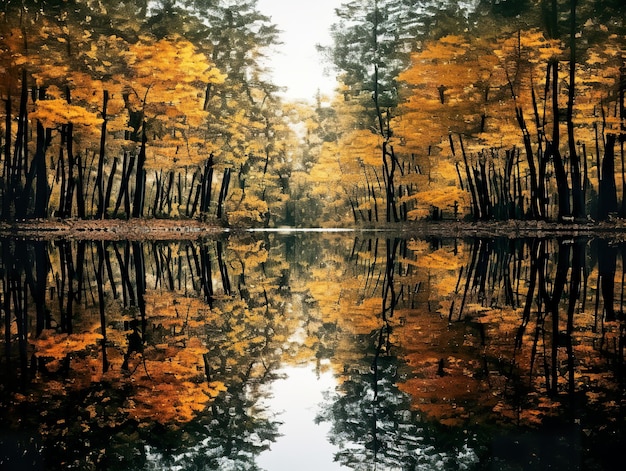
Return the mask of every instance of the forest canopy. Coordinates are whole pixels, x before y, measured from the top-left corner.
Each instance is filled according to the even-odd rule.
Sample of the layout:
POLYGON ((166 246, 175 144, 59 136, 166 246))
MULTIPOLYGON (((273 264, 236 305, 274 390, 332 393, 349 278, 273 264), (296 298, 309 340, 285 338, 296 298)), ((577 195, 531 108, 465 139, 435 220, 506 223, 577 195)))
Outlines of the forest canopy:
POLYGON ((0 95, 3 101, 0 131, 0 215, 3 220, 61 218, 192 218, 230 226, 334 226, 387 224, 421 219, 540 220, 569 221, 626 217, 624 154, 625 129, 626 37, 623 2, 618 0, 436 1, 355 0, 338 3, 331 45, 322 51, 339 78, 334 96, 313 96, 310 102, 289 103, 267 73, 271 50, 279 44, 279 31, 253 0, 70 1, 9 1, 0 10, 0 95))

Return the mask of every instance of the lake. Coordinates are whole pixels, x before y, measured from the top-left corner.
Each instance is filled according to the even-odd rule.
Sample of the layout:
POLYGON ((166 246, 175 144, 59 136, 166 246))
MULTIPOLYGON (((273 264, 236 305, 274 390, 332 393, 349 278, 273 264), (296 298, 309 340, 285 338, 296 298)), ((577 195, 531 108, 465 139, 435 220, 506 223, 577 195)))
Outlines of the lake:
POLYGON ((0 469, 205 470, 253 470, 608 469, 616 450, 624 445, 625 329, 624 317, 626 241, 589 236, 560 235, 538 238, 415 238, 383 232, 263 232, 224 235, 195 240, 119 241, 71 239, 0 239, 0 294, 2 342, 0 346, 0 469))

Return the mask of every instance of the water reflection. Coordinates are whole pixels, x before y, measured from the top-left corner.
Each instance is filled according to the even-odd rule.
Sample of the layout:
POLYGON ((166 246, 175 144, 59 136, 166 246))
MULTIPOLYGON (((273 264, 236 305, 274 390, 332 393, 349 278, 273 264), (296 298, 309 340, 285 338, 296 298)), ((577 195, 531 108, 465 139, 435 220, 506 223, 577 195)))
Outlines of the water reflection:
POLYGON ((556 466, 569 469, 603 467, 610 461, 609 449, 623 445, 625 248, 624 241, 581 237, 462 240, 379 238, 372 234, 255 234, 213 240, 128 242, 74 240, 32 241, 8 239, 0 240, 0 301, 2 308, 2 343, 0 398, 0 443, 2 466, 42 469, 291 469, 303 452, 283 467, 280 460, 295 442, 290 424, 308 414, 311 435, 304 438, 311 454, 346 469, 511 469, 556 466), (297 384, 306 391, 327 390, 316 411, 292 415, 294 404, 304 405, 298 391, 285 394, 299 402, 272 401, 286 384, 297 384), (334 378, 330 381, 298 381, 299 365, 310 365, 306 378, 334 378))
POLYGON ((276 419, 280 421, 279 431, 281 435, 274 444, 270 444, 270 449, 260 455, 258 463, 262 469, 273 470, 292 470, 296 465, 299 471, 337 470, 346 469, 332 459, 338 450, 326 440, 331 428, 323 423, 316 423, 315 419, 324 400, 336 384, 332 372, 317 373, 308 366, 282 368, 284 377, 272 384, 268 403, 271 410, 276 414, 276 419))

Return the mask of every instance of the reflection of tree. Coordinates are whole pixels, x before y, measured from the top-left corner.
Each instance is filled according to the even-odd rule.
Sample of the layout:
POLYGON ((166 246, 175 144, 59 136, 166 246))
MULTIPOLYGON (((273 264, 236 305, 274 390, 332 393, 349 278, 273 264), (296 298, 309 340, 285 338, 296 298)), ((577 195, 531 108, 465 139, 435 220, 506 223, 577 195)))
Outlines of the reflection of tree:
MULTIPOLYGON (((416 436, 432 437, 437 423, 444 428, 436 432, 444 443, 432 438, 423 438, 437 453, 452 461, 456 450, 463 450, 464 440, 447 434, 469 428, 477 434, 466 435, 479 455, 496 445, 507 451, 513 442, 522 443, 534 458, 496 453, 485 460, 495 466, 517 465, 523 460, 538 466, 557 463, 573 463, 585 447, 592 448, 603 442, 618 444, 620 411, 623 371, 624 334, 620 319, 624 296, 623 243, 576 237, 561 237, 553 239, 474 239, 466 243, 432 240, 396 241, 357 239, 350 253, 352 263, 347 264, 329 251, 322 261, 309 265, 309 293, 321 311, 321 325, 333 325, 335 330, 328 344, 332 360, 342 384, 320 419, 333 421, 333 440, 344 447, 339 455, 344 464, 374 463, 398 467, 396 446, 405 447, 404 457, 413 455, 408 443, 403 443, 402 429, 416 436), (391 404, 400 409, 412 411, 397 415, 391 404), (537 427, 546 432, 538 440, 537 427)), ((590 459, 602 463, 603 456, 591 455, 590 459)))
POLYGON ((464 443, 466 438, 461 434, 457 437, 448 431, 422 421, 420 413, 411 408, 410 396, 399 389, 397 385, 399 378, 398 366, 400 362, 398 358, 390 355, 381 356, 375 365, 368 362, 372 355, 376 357, 370 336, 359 339, 361 345, 369 340, 369 352, 361 352, 364 356, 363 362, 348 369, 337 394, 330 398, 332 402, 321 412, 318 420, 332 422, 330 441, 341 448, 335 458, 342 464, 356 470, 382 469, 457 469, 461 466, 473 464, 477 457, 464 443))
POLYGON ((34 302, 35 316, 35 330, 38 334, 50 327, 51 321, 45 302, 45 281, 49 267, 47 255, 47 244, 41 240, 30 244, 20 240, 10 241, 0 239, 0 274, 1 278, 0 295, 2 311, 4 315, 3 330, 4 338, 3 387, 10 392, 18 388, 22 393, 30 381, 32 372, 29 366, 28 344, 29 332, 33 325, 31 317, 32 306, 30 299, 34 302), (14 363, 16 356, 19 363, 14 363))
MULTIPOLYGON (((524 426, 522 435, 510 439, 524 441, 536 457, 529 461, 540 467, 561 458, 561 463, 569 463, 585 449, 594 449, 601 443, 617 443, 624 439, 616 431, 621 427, 614 417, 621 417, 619 397, 624 393, 620 378, 624 368, 624 329, 615 309, 618 276, 623 276, 623 260, 618 264, 619 244, 600 239, 590 240, 584 237, 561 237, 553 239, 516 240, 494 239, 475 240, 469 262, 460 272, 458 289, 450 297, 450 335, 440 350, 448 352, 448 385, 439 389, 449 397, 444 405, 433 396, 424 404, 424 394, 440 382, 434 377, 408 380, 409 391, 423 401, 418 407, 436 417, 456 416, 464 423, 496 421, 509 427, 524 426), (564 436, 560 443, 536 440, 528 431, 540 426, 554 437, 564 436), (459 402, 475 413, 471 416, 459 414, 459 402), (465 392, 449 387, 455 383, 465 384, 465 392), (546 452, 546 443, 552 443, 550 452, 546 452)), ((433 348, 428 347, 409 362, 415 366, 426 364, 419 359, 432 354, 433 348)), ((602 454, 591 454, 589 459, 600 464, 606 459, 602 454)), ((527 458, 508 456, 515 460, 527 458)))
MULTIPOLYGON (((153 462, 155 469, 166 469, 170 467, 183 465, 187 469, 223 469, 254 470, 258 469, 255 463, 256 457, 270 445, 278 436, 278 423, 267 418, 257 404, 259 399, 259 391, 251 392, 259 381, 256 377, 237 378, 229 386, 228 392, 217 397, 211 404, 208 411, 198 420, 189 423, 182 428, 181 437, 187 446, 181 447, 181 441, 163 444, 152 442, 153 462)), ((261 379, 263 383, 275 379, 271 374, 261 379)))
POLYGON ((286 266, 279 251, 268 252, 259 241, 233 241, 228 245, 211 241, 200 244, 164 243, 62 241, 56 244, 2 241, 2 287, 4 352, 1 364, 6 380, 0 397, 2 424, 7 417, 22 417, 22 426, 11 425, 41 439, 47 468, 61 468, 79 463, 110 469, 137 469, 157 457, 177 457, 178 462, 216 463, 230 459, 237 469, 254 469, 254 457, 276 437, 276 423, 259 415, 256 405, 264 392, 263 385, 272 380, 291 325, 284 309, 287 300, 280 286, 284 283, 286 266), (36 323, 30 321, 31 313, 36 312, 36 323), (12 380, 21 377, 21 386, 12 380))
POLYGON ((23 433, 16 447, 30 460, 44 460, 49 468, 85 463, 104 469, 137 469, 150 462, 159 467, 255 469, 255 457, 276 438, 277 424, 259 405, 281 361, 300 362, 316 358, 319 369, 334 370, 340 385, 319 418, 332 423, 332 441, 341 447, 338 460, 355 468, 435 468, 435 461, 451 468, 469 463, 490 448, 494 432, 508 430, 496 445, 504 450, 514 440, 526 445, 539 465, 581 454, 584 448, 619 444, 624 370, 624 242, 576 237, 455 241, 267 235, 258 240, 250 236, 203 242, 45 242, 1 241, 0 248, 1 357, 0 432, 23 433), (550 452, 535 438, 539 428, 552 438, 550 452), (36 443, 46 451, 40 457, 29 443, 36 443))
MULTIPOLYGON (((353 261, 363 271, 362 284, 366 290, 382 290, 377 310, 372 302, 360 307, 346 303, 345 308, 358 310, 364 318, 356 322, 358 329, 349 336, 351 343, 343 347, 350 350, 337 352, 345 363, 338 392, 320 415, 318 420, 332 422, 331 442, 340 447, 336 457, 342 464, 354 469, 372 469, 379 466, 385 469, 457 469, 475 462, 476 454, 467 447, 466 436, 455 437, 442 429, 435 431, 436 426, 421 422, 421 414, 412 409, 409 395, 399 389, 398 384, 406 372, 406 364, 394 353, 399 350, 393 335, 394 329, 402 327, 394 318, 397 308, 406 314, 406 305, 416 303, 415 293, 419 290, 416 283, 414 267, 406 262, 407 242, 399 239, 386 239, 383 249, 379 240, 357 241, 352 252, 353 261), (385 255, 384 263, 378 262, 379 252, 385 255)), ((350 288, 348 282, 343 281, 344 288, 350 288)))

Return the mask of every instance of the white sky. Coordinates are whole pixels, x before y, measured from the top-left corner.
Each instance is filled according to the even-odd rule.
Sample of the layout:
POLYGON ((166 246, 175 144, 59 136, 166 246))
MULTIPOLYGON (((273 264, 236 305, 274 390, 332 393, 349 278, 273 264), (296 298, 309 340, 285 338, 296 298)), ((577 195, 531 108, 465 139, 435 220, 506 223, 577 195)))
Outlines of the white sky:
POLYGON ((330 45, 329 27, 335 20, 334 14, 335 8, 340 6, 344 0, 258 0, 257 7, 260 12, 270 17, 272 22, 282 31, 280 39, 283 43, 278 51, 271 56, 270 68, 274 71, 273 80, 277 85, 288 87, 284 95, 289 99, 314 99, 318 89, 323 93, 331 93, 334 88, 334 77, 329 77, 324 70, 327 66, 323 61, 316 49, 316 44, 330 45))
POLYGON ((313 365, 305 367, 288 367, 279 372, 288 375, 285 379, 275 381, 272 385, 273 396, 268 404, 274 412, 278 413, 276 420, 282 422, 278 430, 282 436, 270 445, 270 449, 260 454, 256 464, 262 469, 273 471, 337 471, 349 469, 334 461, 334 455, 340 450, 328 442, 331 425, 327 422, 316 424, 315 419, 324 400, 324 392, 334 390, 337 382, 331 373, 324 373, 318 378, 313 370, 313 365))

